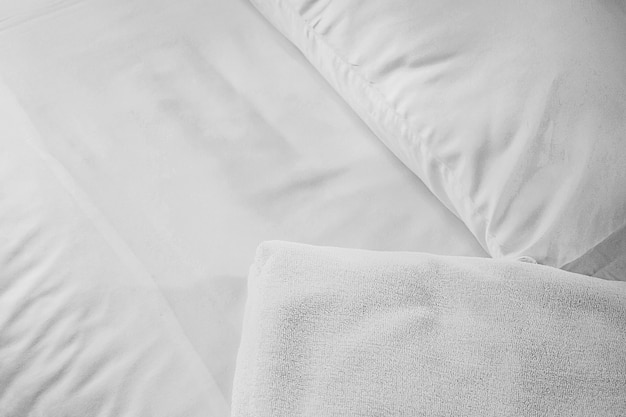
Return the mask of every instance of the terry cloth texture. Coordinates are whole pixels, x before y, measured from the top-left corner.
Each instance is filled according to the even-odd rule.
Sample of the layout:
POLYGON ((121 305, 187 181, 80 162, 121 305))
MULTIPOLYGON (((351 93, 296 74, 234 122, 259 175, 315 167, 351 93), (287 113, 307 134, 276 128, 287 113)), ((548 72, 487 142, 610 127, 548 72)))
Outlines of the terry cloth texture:
POLYGON ((626 283, 596 279, 540 265, 504 260, 436 256, 427 254, 378 252, 318 247, 282 242, 262 243, 249 276, 249 293, 235 379, 232 414, 236 417, 327 416, 626 416, 626 283))

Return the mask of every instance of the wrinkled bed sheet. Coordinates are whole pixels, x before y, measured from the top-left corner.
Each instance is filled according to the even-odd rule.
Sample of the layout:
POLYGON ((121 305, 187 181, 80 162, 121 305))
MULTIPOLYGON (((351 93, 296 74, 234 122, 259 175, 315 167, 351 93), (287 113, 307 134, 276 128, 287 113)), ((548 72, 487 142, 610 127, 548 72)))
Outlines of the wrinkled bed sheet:
MULTIPOLYGON (((486 256, 469 232, 377 140, 296 51, 244 0, 5 0, 0 3, 0 109, 0 121, 19 113, 21 127, 30 131, 28 152, 37 153, 42 164, 54 165, 52 182, 63 182, 79 206, 87 207, 100 226, 86 233, 107 233, 106 244, 154 283, 168 306, 167 312, 181 329, 162 337, 182 337, 199 358, 213 387, 214 402, 221 404, 220 413, 227 414, 245 296, 245 279, 257 245, 262 240, 278 239, 325 245, 387 250, 423 251, 438 254, 486 256)), ((78 258, 103 249, 85 244, 73 259, 69 251, 63 267, 71 269, 78 258)), ((30 207, 29 199, 8 195, 0 209, 4 213, 8 203, 30 207)), ((36 337, 37 326, 22 326, 16 337, 36 337)), ((16 166, 2 179, 19 183, 21 174, 16 166)), ((30 249, 27 241, 11 243, 27 253, 30 249)), ((95 256, 93 269, 105 267, 97 262, 115 262, 95 256)), ((56 268, 58 263, 44 263, 42 268, 56 268)), ((48 192, 46 199, 54 199, 55 191, 48 192)), ((50 243, 62 247, 68 240, 50 243)))

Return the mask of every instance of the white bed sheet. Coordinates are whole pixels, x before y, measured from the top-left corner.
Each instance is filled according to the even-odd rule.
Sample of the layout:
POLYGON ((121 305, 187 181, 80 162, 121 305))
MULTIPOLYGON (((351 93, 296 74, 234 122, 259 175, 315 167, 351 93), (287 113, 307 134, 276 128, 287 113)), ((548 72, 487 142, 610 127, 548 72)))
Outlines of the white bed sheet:
POLYGON ((219 400, 228 404, 243 309, 245 278, 258 242, 273 239, 358 248, 417 251, 453 255, 486 256, 464 225, 444 208, 417 179, 385 149, 297 51, 244 0, 6 0, 0 3, 0 74, 5 91, 0 100, 15 100, 37 135, 35 147, 57 164, 125 247, 126 252, 152 277, 219 389, 219 400))

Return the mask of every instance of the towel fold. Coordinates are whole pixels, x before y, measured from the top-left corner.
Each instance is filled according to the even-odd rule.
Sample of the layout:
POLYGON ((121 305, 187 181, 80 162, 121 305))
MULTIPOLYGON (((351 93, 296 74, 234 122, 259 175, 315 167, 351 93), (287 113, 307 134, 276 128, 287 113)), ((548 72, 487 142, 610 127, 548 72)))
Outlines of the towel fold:
POLYGON ((237 366, 233 398, 233 416, 499 416, 626 416, 626 283, 606 281, 529 263, 474 258, 446 257, 415 253, 391 253, 318 247, 282 242, 266 242, 259 247, 256 260, 250 270, 248 299, 237 366))

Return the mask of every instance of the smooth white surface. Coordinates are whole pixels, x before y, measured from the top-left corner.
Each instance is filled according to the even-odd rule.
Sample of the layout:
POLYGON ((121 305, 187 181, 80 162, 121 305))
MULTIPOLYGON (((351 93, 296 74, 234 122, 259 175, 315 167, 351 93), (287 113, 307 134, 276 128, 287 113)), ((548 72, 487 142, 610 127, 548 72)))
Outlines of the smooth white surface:
POLYGON ((233 417, 438 416, 549 416, 554 417, 623 416, 626 412, 626 283, 606 281, 535 264, 502 260, 439 256, 421 253, 364 251, 268 241, 259 247, 255 264, 251 268, 241 349, 238 356, 233 401, 233 417))
MULTIPOLYGON (((6 94, 0 94, 0 121, 8 131, 0 140, 3 158, 10 158, 8 140, 22 137, 6 124, 10 108, 32 132, 32 149, 51 163, 74 191, 77 204, 90 208, 121 256, 153 282, 172 309, 158 310, 180 324, 182 335, 170 336, 173 343, 189 343, 201 359, 197 366, 219 389, 208 389, 207 401, 223 405, 229 402, 248 268, 258 242, 269 239, 287 239, 311 243, 375 249, 424 251, 433 253, 486 256, 459 220, 445 210, 423 185, 388 152, 297 51, 244 0, 93 0, 71 1, 37 0, 7 0, 0 2, 0 74, 6 94)), ((53 274, 66 267, 76 280, 73 262, 90 255, 95 273, 113 261, 99 254, 103 247, 88 240, 68 247, 73 231, 63 239, 52 237, 49 245, 67 253, 63 263, 37 266, 46 260, 34 256, 33 265, 53 274)), ((25 165, 6 166, 2 182, 19 185, 29 175, 25 165)), ((34 324, 9 335, 17 342, 36 338, 41 328, 36 315, 29 318, 34 324)), ((128 320, 148 320, 140 297, 126 302, 128 320)), ((0 206, 0 214, 19 212, 29 207, 29 198, 10 200, 15 206, 0 206)), ((0 247, 3 255, 16 246, 27 255, 31 250, 28 241, 0 247)), ((57 204, 56 192, 44 180, 36 186, 47 192, 51 205, 57 204)), ((149 391, 132 399, 144 405, 153 401, 149 391)), ((19 296, 4 308, 20 313, 19 296)), ((114 271, 114 282, 136 279, 114 271)), ((107 286, 108 274, 97 274, 97 285, 107 286)), ((113 351, 109 366, 124 366, 113 351)), ((42 220, 42 230, 64 226, 42 220)), ((59 360, 53 353, 47 360, 56 367, 59 360)), ((113 374, 102 382, 115 387, 113 374)), ((226 409, 212 415, 228 415, 226 409)))
POLYGON ((561 267, 574 261, 626 226, 626 0, 541 0, 519 1, 481 0, 252 0, 302 51, 390 147, 470 229, 493 257, 531 256, 543 264, 561 267))
POLYGON ((222 397, 213 377, 208 373, 152 278, 67 175, 63 168, 35 145, 38 135, 7 89, 0 83, 0 113, 4 117, 0 129, 0 416, 58 417, 111 416, 146 417, 194 417, 228 415, 228 404, 222 397))

